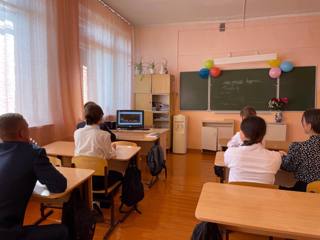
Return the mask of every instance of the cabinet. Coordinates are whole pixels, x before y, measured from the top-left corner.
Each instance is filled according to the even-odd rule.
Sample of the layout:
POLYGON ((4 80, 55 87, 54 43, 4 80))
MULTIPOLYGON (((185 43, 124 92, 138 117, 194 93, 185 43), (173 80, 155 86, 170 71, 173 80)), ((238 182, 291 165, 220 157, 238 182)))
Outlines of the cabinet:
POLYGON ((145 126, 147 127, 162 128, 166 128, 170 130, 167 133, 167 148, 171 148, 172 130, 172 120, 174 101, 173 87, 174 85, 174 76, 167 74, 149 74, 145 75, 136 75, 134 79, 134 108, 138 110, 145 110, 145 126))
POLYGON ((201 137, 202 143, 201 148, 202 150, 206 150, 217 151, 218 149, 218 145, 219 139, 226 139, 224 138, 230 139, 234 134, 234 121, 232 120, 219 121, 211 120, 205 120, 207 121, 202 121, 201 137))

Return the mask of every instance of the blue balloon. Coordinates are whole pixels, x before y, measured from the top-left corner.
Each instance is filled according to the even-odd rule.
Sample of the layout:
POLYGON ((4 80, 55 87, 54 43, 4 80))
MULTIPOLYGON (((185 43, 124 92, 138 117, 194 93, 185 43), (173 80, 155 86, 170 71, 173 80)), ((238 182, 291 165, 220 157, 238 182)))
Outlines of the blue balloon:
POLYGON ((281 63, 280 67, 283 72, 288 72, 292 71, 293 67, 294 67, 292 63, 288 61, 285 61, 281 63))
POLYGON ((209 74, 209 69, 205 68, 201 68, 203 69, 200 69, 199 74, 200 77, 204 79, 208 78, 209 74))

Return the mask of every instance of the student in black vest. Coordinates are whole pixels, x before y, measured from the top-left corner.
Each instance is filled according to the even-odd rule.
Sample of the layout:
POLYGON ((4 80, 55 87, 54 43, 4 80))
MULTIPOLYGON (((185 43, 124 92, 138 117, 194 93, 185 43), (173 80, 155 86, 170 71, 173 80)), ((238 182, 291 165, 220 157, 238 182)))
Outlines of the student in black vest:
POLYGON ((63 192, 66 188, 67 182, 65 177, 51 165, 44 149, 37 146, 29 142, 29 131, 27 122, 22 115, 14 113, 8 113, 0 116, 0 137, 3 141, 0 145, 0 234, 0 238, 8 240, 12 239, 35 240, 64 240, 68 239, 68 232, 65 226, 59 224, 35 226, 23 226, 24 216, 28 202, 31 196, 37 180, 46 185, 49 191, 53 193, 63 192))
MULTIPOLYGON (((116 141, 116 135, 109 129, 108 122, 103 122, 99 124, 101 130, 109 132, 111 136, 111 142, 112 142, 116 141)), ((81 121, 83 122, 78 123, 76 127, 76 129, 82 128, 86 126, 86 121, 81 121)), ((87 102, 84 106, 84 112, 86 111, 86 107, 88 107, 88 106, 93 104, 96 105, 96 103, 91 101, 87 102)))
POLYGON ((290 188, 280 187, 281 189, 306 192, 307 184, 314 181, 320 180, 320 154, 319 156, 320 148, 320 109, 309 109, 304 112, 301 121, 304 131, 309 137, 309 139, 303 142, 294 142, 290 145, 288 153, 281 152, 282 156, 282 162, 281 169, 289 172, 293 172, 295 177, 297 181, 294 187, 290 188))

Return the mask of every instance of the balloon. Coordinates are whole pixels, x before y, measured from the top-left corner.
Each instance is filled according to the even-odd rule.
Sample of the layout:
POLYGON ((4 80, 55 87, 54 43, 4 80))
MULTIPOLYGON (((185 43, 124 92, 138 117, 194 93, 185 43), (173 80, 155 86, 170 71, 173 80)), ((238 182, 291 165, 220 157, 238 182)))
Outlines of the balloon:
POLYGON ((217 67, 214 67, 210 69, 210 75, 213 77, 218 77, 221 73, 221 69, 217 67))
POLYGON ((279 59, 276 59, 268 61, 269 66, 272 67, 279 67, 281 63, 279 59))
POLYGON ((280 77, 281 73, 281 69, 278 67, 274 68, 271 68, 269 71, 269 76, 272 78, 276 78, 280 77))
POLYGON ((209 74, 209 70, 206 68, 202 68, 201 70, 200 68, 199 75, 200 77, 206 79, 204 78, 208 78, 209 74))
POLYGON ((292 63, 288 61, 285 61, 281 63, 280 67, 283 72, 288 72, 292 71, 293 67, 293 64, 292 63))
POLYGON ((206 60, 203 65, 205 67, 203 68, 211 69, 214 65, 214 64, 213 60, 206 60))

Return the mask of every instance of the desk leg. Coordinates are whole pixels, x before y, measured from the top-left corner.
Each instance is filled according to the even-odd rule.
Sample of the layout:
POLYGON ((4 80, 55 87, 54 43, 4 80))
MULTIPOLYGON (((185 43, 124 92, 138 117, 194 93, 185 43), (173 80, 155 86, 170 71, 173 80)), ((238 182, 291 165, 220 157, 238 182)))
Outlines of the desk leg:
POLYGON ((85 201, 88 208, 92 210, 93 210, 93 202, 92 185, 92 178, 91 176, 88 180, 83 183, 83 193, 84 201, 85 201))

